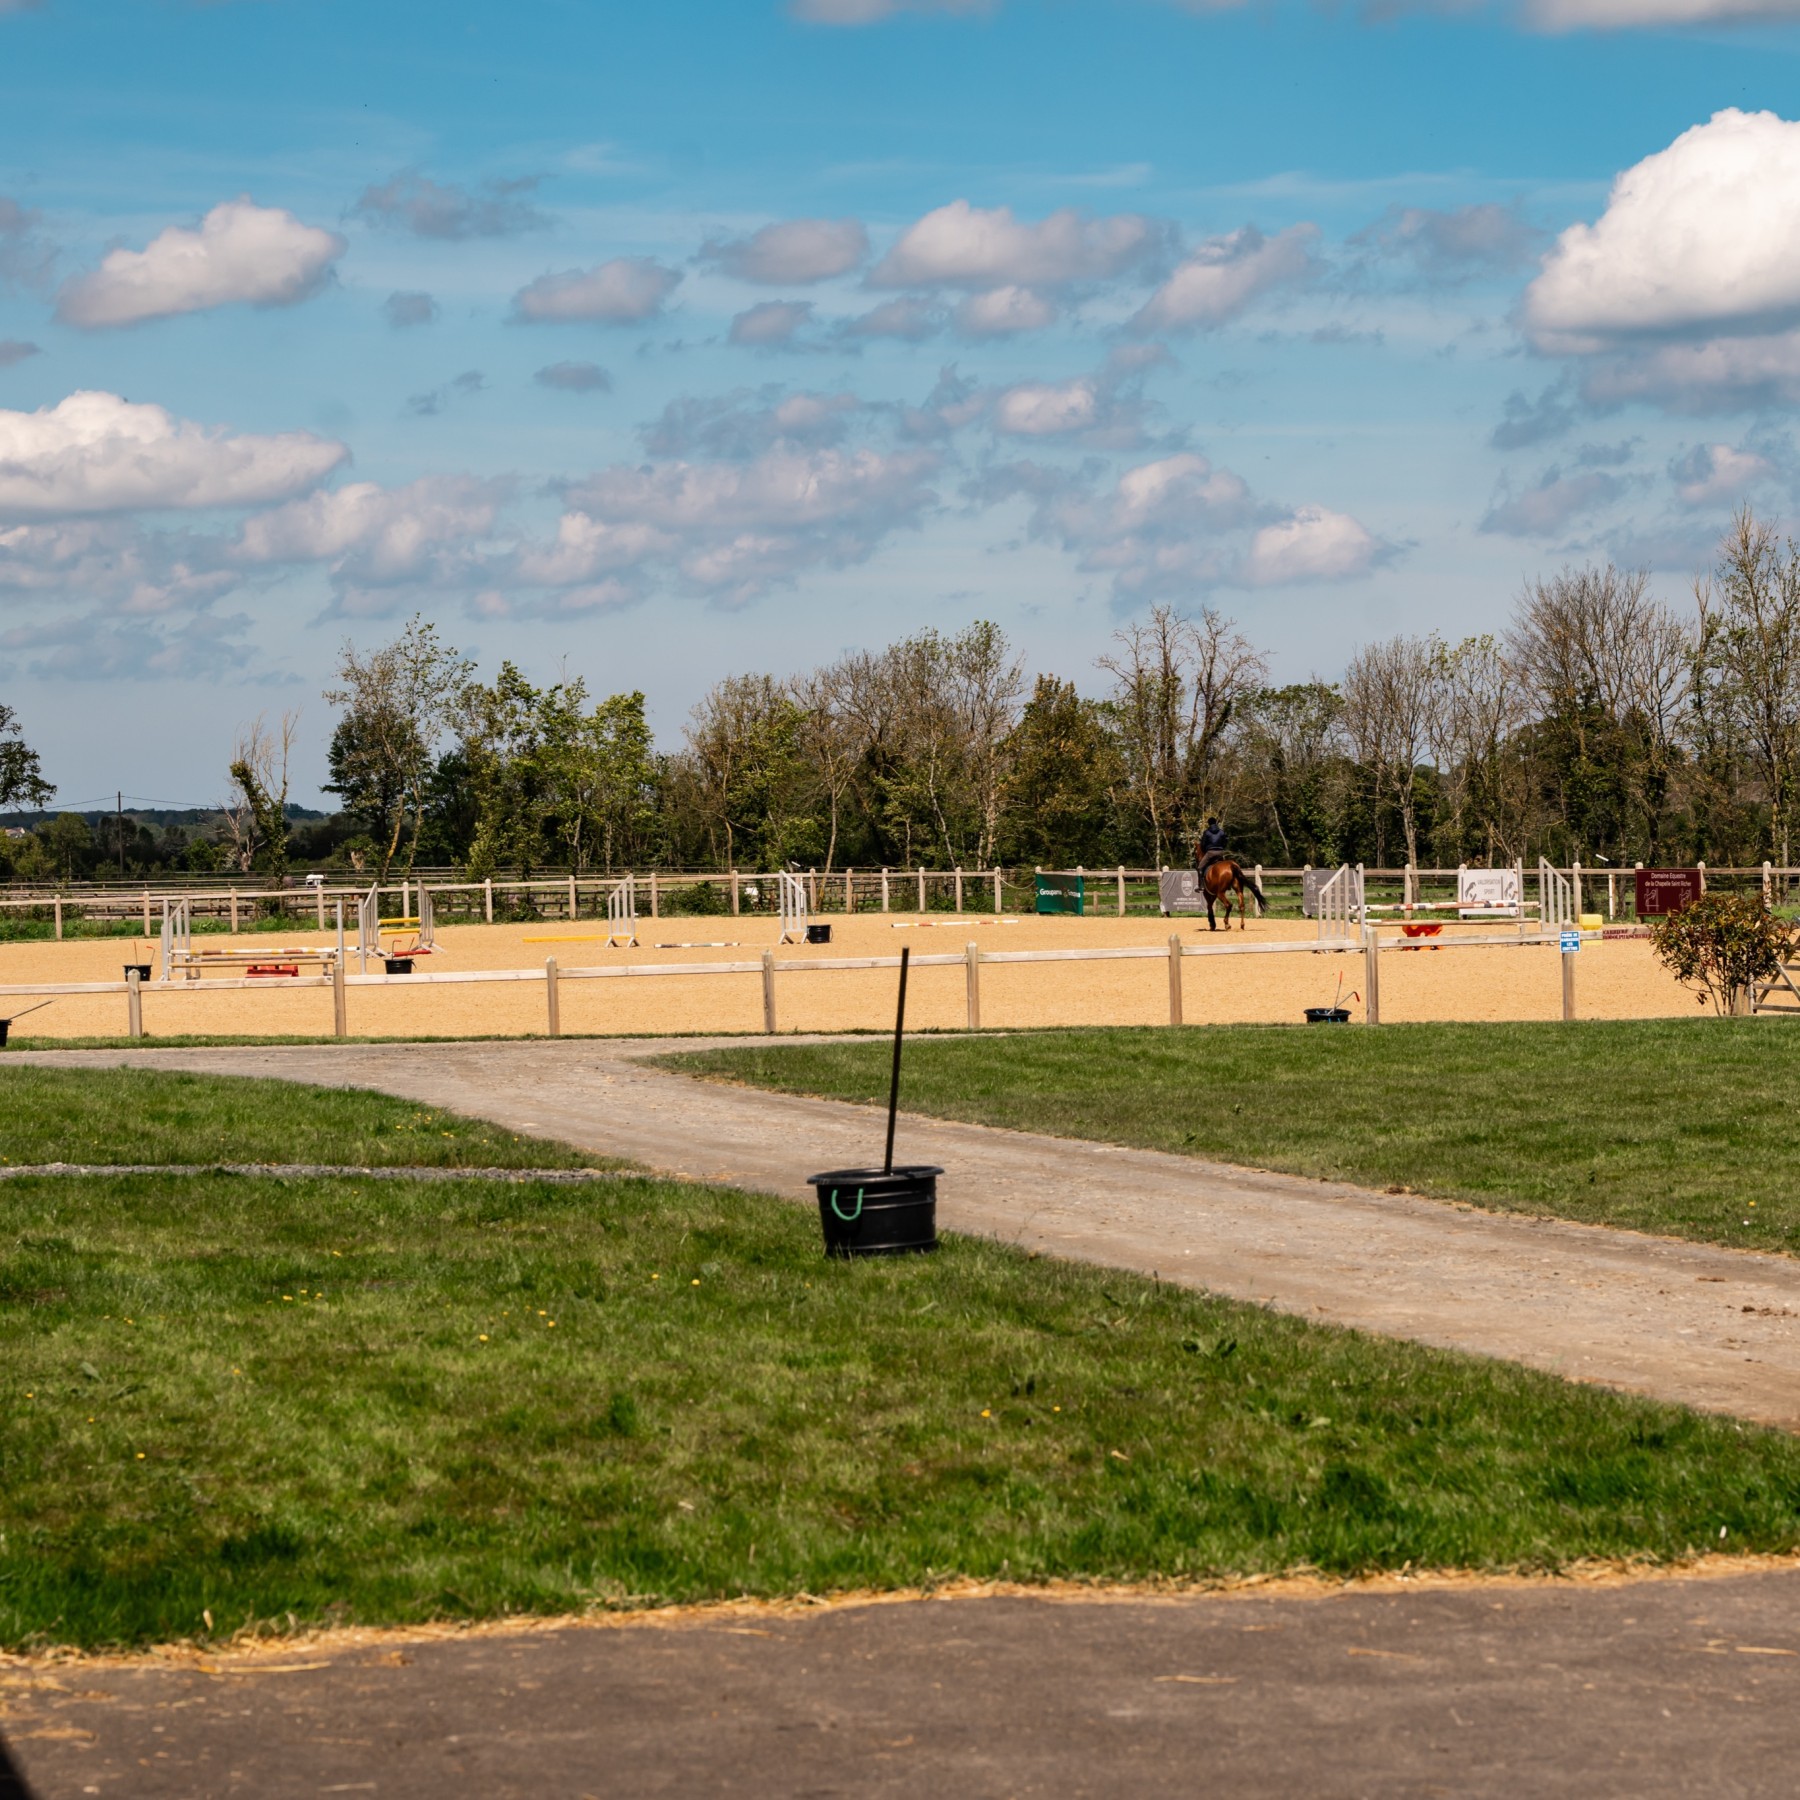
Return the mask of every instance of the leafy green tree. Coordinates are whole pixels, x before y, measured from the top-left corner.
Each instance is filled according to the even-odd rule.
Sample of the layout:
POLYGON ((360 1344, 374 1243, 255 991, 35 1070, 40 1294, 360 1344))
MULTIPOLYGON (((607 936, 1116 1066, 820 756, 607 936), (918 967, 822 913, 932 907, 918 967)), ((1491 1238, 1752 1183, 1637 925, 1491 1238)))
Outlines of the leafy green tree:
POLYGON ((1794 928, 1773 916, 1755 894, 1711 890, 1683 908, 1651 923, 1653 950, 1678 981, 1694 989, 1700 1005, 1710 1000, 1716 1014, 1723 1016, 1739 1012, 1756 983, 1772 980, 1795 950, 1794 928))
POLYGON ((20 723, 12 707, 0 703, 0 810, 23 809, 41 809, 54 796, 55 787, 43 779, 39 755, 25 743, 20 723))
POLYGON ((1051 675, 1041 675, 1006 746, 1008 771, 1003 787, 1002 859, 1044 867, 1101 866, 1115 850, 1116 794, 1125 777, 1120 755, 1099 704, 1082 698, 1073 684, 1051 675))

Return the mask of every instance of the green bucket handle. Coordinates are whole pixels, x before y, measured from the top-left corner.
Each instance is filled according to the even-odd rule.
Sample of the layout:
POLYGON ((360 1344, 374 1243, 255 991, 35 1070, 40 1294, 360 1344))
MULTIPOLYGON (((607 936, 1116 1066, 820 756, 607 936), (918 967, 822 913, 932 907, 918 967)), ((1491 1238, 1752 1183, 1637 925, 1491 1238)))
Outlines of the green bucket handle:
POLYGON ((858 1220, 863 1209, 864 1189, 858 1188, 856 1199, 856 1209, 854 1213, 846 1214, 839 1207, 837 1198, 839 1190, 834 1188, 831 1192, 829 1202, 832 1212, 843 1223, 853 1223, 858 1220))

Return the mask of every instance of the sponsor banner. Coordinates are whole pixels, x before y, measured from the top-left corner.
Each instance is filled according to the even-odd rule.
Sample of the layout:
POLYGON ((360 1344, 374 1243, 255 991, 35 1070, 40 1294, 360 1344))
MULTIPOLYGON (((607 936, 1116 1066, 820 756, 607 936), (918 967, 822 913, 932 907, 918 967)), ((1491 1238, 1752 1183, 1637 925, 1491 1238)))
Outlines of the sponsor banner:
POLYGON ((1521 904, 1520 876, 1516 868, 1464 869, 1459 872, 1457 901, 1460 913, 1503 913, 1509 916, 1518 916, 1521 904))
POLYGON ((1659 868, 1635 870, 1636 888, 1636 912, 1641 917, 1663 916, 1680 910, 1701 897, 1702 882, 1699 868, 1659 868))
POLYGON ((1205 912, 1205 903, 1196 870, 1188 869, 1162 871, 1159 880, 1160 909, 1164 915, 1205 912))

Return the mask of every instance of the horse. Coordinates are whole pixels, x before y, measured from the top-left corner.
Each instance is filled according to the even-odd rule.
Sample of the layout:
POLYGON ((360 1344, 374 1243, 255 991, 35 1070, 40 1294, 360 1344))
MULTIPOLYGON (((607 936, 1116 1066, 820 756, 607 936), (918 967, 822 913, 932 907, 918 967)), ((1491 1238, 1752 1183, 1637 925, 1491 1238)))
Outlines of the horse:
POLYGON ((1233 856, 1219 852, 1209 863, 1196 856, 1196 873, 1207 910, 1209 930, 1219 929, 1214 909, 1217 901, 1225 908, 1225 929, 1229 931, 1230 914, 1235 900, 1240 916, 1240 930, 1247 930, 1248 902, 1245 897, 1246 892, 1254 897, 1261 911, 1266 911, 1266 900, 1253 876, 1233 856))

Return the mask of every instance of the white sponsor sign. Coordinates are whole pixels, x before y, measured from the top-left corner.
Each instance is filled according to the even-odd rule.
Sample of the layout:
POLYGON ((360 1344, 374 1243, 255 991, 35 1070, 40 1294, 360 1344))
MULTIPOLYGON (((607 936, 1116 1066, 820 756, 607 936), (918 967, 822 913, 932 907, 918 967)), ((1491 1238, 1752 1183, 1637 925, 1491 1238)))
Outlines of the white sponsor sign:
POLYGON ((1463 913, 1502 913, 1516 917, 1520 911, 1521 897, 1519 872, 1512 868, 1496 869, 1464 869, 1458 873, 1458 908, 1463 913))

